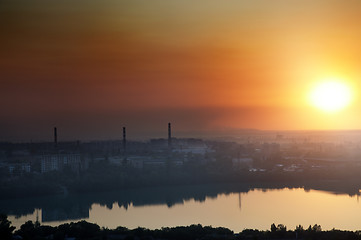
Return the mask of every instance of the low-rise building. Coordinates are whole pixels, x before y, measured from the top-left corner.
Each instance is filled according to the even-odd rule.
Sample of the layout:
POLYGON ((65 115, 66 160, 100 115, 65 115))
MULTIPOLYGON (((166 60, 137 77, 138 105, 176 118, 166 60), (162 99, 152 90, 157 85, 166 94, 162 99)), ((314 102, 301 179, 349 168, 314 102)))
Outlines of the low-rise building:
POLYGON ((74 153, 58 153, 54 154, 45 154, 41 156, 41 173, 45 173, 51 171, 62 171, 65 167, 69 167, 72 171, 79 171, 85 168, 85 165, 81 160, 80 154, 74 153))
POLYGON ((250 169, 253 165, 253 158, 249 157, 241 157, 237 158, 233 158, 232 161, 233 168, 236 169, 246 168, 250 169))

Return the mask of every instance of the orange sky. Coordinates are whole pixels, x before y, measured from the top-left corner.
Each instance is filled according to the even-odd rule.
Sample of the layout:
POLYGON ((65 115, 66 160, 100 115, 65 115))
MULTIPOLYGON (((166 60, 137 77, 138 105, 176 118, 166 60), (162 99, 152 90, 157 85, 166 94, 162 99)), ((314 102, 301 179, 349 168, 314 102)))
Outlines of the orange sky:
POLYGON ((139 1, 135 0, 123 1, 36 1, 19 1, 0 2, 0 105, 0 140, 51 139, 51 128, 55 125, 63 130, 64 138, 71 139, 104 138, 116 138, 124 124, 136 135, 162 136, 161 132, 168 121, 172 121, 179 131, 209 130, 233 128, 251 128, 277 130, 322 129, 361 129, 359 100, 361 72, 361 1, 310 0, 296 1, 283 0, 213 1, 139 1), (314 84, 326 77, 338 77, 353 88, 354 98, 350 107, 336 113, 325 113, 312 107, 307 101, 307 95, 314 84))

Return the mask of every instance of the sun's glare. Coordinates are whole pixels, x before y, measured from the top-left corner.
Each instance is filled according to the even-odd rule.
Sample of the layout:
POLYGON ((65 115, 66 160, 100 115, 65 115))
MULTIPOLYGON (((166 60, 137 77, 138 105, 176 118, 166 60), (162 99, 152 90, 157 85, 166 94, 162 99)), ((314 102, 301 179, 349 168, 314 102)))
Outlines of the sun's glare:
POLYGON ((338 81, 325 81, 315 86, 311 92, 310 96, 310 100, 313 105, 318 108, 325 111, 330 112, 334 112, 342 109, 349 105, 351 101, 352 96, 352 92, 349 86, 342 82, 338 81))

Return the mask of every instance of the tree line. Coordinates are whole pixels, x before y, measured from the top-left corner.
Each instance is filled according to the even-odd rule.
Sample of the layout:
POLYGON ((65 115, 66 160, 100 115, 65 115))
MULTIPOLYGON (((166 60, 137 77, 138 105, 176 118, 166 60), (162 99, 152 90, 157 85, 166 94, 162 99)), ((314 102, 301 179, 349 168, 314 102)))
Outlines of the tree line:
POLYGON ((6 214, 0 214, 0 239, 5 240, 63 240, 67 239, 92 240, 182 240, 246 240, 255 239, 264 240, 271 239, 275 240, 280 239, 299 239, 312 240, 317 239, 326 240, 361 240, 361 231, 345 231, 333 229, 328 231, 323 231, 320 225, 316 224, 307 228, 303 228, 300 224, 293 230, 287 230, 286 226, 282 224, 272 224, 269 230, 262 231, 253 229, 246 229, 237 234, 227 228, 219 227, 203 226, 199 224, 187 226, 170 227, 164 227, 160 229, 152 230, 140 227, 134 229, 130 229, 123 227, 118 227, 114 229, 102 228, 96 224, 82 221, 67 223, 55 227, 43 225, 38 222, 27 221, 17 230, 7 218, 6 214))

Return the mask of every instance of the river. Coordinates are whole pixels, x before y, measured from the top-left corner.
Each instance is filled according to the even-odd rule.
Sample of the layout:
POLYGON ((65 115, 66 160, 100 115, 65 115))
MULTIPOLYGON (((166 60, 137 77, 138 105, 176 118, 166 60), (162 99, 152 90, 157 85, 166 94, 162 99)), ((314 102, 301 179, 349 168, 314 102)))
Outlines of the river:
POLYGON ((143 227, 153 229, 164 227, 182 226, 194 224, 210 225, 214 227, 222 226, 237 232, 250 228, 264 230, 270 229, 271 223, 287 225, 288 229, 293 229, 300 224, 306 228, 310 225, 319 224, 325 230, 334 228, 345 230, 361 230, 361 224, 359 218, 361 211, 361 204, 359 200, 359 195, 340 194, 317 190, 306 190, 302 188, 249 188, 224 185, 198 185, 200 186, 166 187, 127 190, 114 192, 90 194, 81 194, 62 196, 54 196, 0 201, 0 210, 8 215, 13 225, 17 227, 29 220, 34 221, 38 220, 41 224, 54 226, 72 221, 85 220, 89 222, 96 223, 102 227, 113 228, 120 226, 130 228, 143 227))

